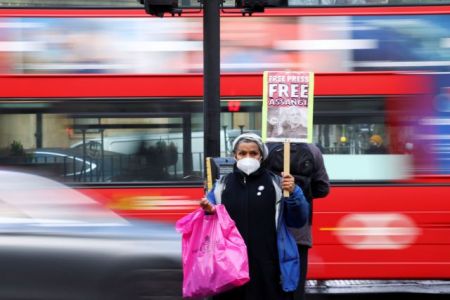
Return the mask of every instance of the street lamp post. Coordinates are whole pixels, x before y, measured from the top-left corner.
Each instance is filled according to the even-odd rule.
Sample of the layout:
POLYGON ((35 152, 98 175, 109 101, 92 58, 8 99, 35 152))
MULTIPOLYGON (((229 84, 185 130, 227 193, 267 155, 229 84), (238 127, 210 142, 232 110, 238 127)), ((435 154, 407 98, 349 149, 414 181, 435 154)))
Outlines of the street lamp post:
MULTIPOLYGON (((221 4, 224 0, 202 0, 203 16, 203 69, 204 99, 203 103, 204 121, 204 158, 209 157, 220 157, 220 18, 221 4)), ((140 3, 143 4, 146 12, 151 15, 163 17, 166 12, 175 15, 181 15, 182 11, 179 7, 178 0, 136 0, 140 3)), ((236 1, 236 6, 243 9, 239 13, 251 16, 253 12, 263 12, 266 4, 267 0, 249 0, 245 1, 236 1)))
POLYGON ((205 157, 216 157, 220 156, 220 0, 204 0, 203 9, 203 27, 204 77, 203 81, 204 85, 204 103, 203 107, 204 117, 204 153, 205 157))
MULTIPOLYGON (((203 111, 204 109, 204 157, 216 157, 220 156, 220 5, 222 0, 202 0, 203 16, 203 44, 204 62, 203 66, 204 100, 203 111)), ((139 3, 143 4, 146 12, 151 15, 163 17, 165 13, 169 13, 173 15, 181 15, 182 11, 178 6, 178 0, 137 0, 139 3)))

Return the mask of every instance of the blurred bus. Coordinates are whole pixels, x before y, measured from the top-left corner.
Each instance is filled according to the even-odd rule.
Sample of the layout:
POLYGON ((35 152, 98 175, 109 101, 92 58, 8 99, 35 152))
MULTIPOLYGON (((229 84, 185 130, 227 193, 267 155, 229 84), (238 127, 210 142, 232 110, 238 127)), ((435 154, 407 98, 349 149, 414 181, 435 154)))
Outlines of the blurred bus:
MULTIPOLYGON (((450 168, 448 164, 450 111, 450 3, 440 5, 339 7, 324 6, 271 9, 243 18, 238 14, 221 14, 221 154, 231 156, 230 142, 241 132, 261 130, 262 72, 268 70, 306 70, 315 72, 314 141, 322 150, 332 183, 331 193, 327 198, 316 200, 314 206, 314 246, 310 254, 309 278, 317 279, 450 279, 450 168), (366 153, 371 135, 380 135, 388 151, 378 155, 366 153)), ((197 12, 174 18, 155 18, 145 15, 142 9, 48 9, 0 8, 0 86, 0 162, 2 167, 41 172, 76 187, 127 217, 173 222, 194 209, 203 195, 203 89, 202 16, 197 12), (31 152, 45 153, 47 148, 71 159, 60 159, 47 168, 53 158, 42 159, 37 163, 31 152), (126 150, 107 145, 126 140, 126 150), (66 169, 66 161, 74 165, 66 169)))

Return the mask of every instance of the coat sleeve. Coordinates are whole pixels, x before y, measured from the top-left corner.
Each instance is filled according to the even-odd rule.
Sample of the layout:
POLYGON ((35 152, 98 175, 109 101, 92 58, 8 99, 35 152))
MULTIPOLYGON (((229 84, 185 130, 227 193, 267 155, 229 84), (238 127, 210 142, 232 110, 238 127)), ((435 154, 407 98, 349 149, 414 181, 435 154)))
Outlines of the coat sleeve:
POLYGON ((217 204, 217 203, 214 191, 216 187, 216 184, 214 184, 210 191, 207 193, 206 197, 208 200, 210 202, 215 205, 217 204))
POLYGON ((306 199, 300 187, 296 185, 293 193, 287 198, 285 198, 284 205, 285 205, 284 210, 284 216, 286 224, 289 227, 299 228, 306 224, 308 220, 309 210, 309 204, 306 199))
POLYGON ((225 187, 225 177, 221 177, 220 179, 214 182, 213 186, 209 192, 207 193, 206 197, 213 205, 221 204, 221 195, 225 187))
POLYGON ((328 175, 325 166, 323 156, 319 148, 313 144, 308 144, 309 147, 313 155, 314 159, 314 172, 311 177, 311 189, 313 198, 322 198, 328 195, 330 188, 329 176, 328 175))

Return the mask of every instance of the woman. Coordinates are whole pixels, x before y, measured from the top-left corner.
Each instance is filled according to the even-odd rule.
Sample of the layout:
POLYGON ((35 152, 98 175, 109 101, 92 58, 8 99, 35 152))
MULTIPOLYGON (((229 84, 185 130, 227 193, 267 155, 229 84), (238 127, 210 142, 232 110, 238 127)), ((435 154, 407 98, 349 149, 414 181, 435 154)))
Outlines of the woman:
MULTIPOLYGON (((276 182, 275 175, 260 165, 262 161, 267 158, 268 152, 260 137, 256 134, 246 133, 236 138, 233 144, 233 150, 236 161, 233 172, 218 182, 208 196, 213 202, 222 203, 226 208, 230 216, 234 221, 247 246, 249 262, 250 278, 249 283, 213 297, 214 300, 278 300, 293 299, 292 293, 283 291, 280 282, 280 268, 277 244, 277 222, 281 214, 276 213, 280 210, 281 189, 289 191, 290 197, 286 199, 285 214, 287 225, 294 227, 300 227, 306 223, 309 207, 300 188, 295 185, 293 176, 286 174, 280 180, 280 187, 276 182)), ((214 205, 206 199, 202 199, 200 205, 207 212, 214 212, 214 205)))

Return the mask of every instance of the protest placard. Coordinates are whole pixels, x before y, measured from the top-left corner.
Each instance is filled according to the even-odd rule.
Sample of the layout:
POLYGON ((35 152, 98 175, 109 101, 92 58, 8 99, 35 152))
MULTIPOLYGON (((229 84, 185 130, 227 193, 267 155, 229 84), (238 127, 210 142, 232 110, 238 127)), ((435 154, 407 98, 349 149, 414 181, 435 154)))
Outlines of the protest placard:
POLYGON ((265 142, 283 142, 287 140, 291 142, 304 142, 311 143, 313 136, 313 112, 314 90, 314 74, 311 72, 298 72, 264 71, 262 126, 262 137, 265 142))

